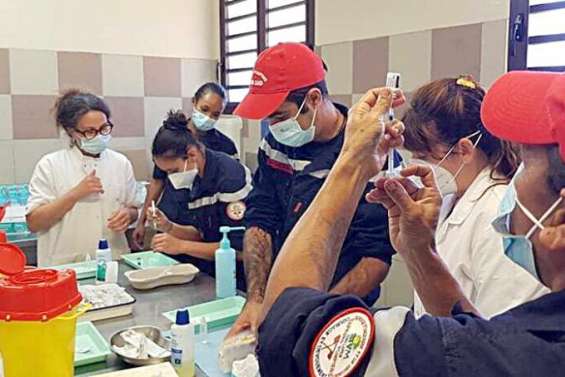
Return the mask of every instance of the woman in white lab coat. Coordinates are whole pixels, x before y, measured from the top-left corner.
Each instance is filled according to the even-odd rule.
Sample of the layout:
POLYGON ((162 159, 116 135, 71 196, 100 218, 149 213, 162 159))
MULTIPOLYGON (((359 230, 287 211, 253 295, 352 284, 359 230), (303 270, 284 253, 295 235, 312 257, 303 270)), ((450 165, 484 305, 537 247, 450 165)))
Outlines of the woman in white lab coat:
MULTIPOLYGON (((438 185, 443 197, 443 203, 435 238, 437 251, 441 256, 467 296, 484 317, 491 317, 548 292, 546 288, 504 255, 502 236, 490 225, 496 216, 500 202, 508 184, 518 168, 519 161, 510 144, 496 138, 485 129, 481 121, 480 110, 485 91, 472 77, 463 77, 438 80, 421 87, 413 94, 409 109, 403 119, 405 126, 405 148, 413 154, 411 164, 429 164, 434 171, 438 185)), ((419 317, 426 312, 419 298, 415 295, 414 312, 419 317)))
POLYGON ((110 121, 111 111, 103 100, 95 95, 71 89, 58 99, 54 109, 57 126, 62 128, 70 138, 70 143, 67 148, 44 156, 36 166, 30 182, 30 196, 27 209, 27 222, 30 230, 38 234, 38 266, 49 266, 70 263, 85 260, 87 255, 94 257, 99 239, 108 239, 115 259, 121 254, 129 250, 125 234, 130 224, 137 219, 139 203, 135 202, 136 184, 131 164, 126 157, 107 148, 114 126, 110 121))

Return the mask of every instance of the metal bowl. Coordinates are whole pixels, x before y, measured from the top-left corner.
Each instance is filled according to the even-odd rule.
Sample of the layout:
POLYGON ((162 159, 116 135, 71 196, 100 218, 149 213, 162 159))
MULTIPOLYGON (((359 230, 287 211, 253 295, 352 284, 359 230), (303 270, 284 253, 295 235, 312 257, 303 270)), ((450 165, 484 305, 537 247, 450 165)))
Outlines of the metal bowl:
POLYGON ((134 326, 119 331, 112 335, 110 342, 112 350, 120 359, 129 364, 136 366, 142 366, 158 364, 170 361, 170 357, 163 357, 159 358, 151 357, 143 359, 127 357, 115 351, 113 346, 123 347, 126 344, 121 335, 124 332, 131 330, 143 334, 157 344, 162 347, 168 350, 170 349, 170 341, 163 337, 160 329, 153 326, 134 326))

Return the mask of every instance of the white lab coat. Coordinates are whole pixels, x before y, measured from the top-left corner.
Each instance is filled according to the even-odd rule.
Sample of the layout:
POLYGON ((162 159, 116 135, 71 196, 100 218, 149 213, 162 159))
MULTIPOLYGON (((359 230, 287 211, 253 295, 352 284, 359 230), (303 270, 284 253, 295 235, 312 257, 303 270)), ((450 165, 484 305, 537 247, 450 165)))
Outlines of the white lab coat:
POLYGON ((81 200, 56 224, 48 230, 38 234, 38 266, 52 266, 85 260, 87 254, 94 258, 99 239, 105 238, 109 241, 114 259, 130 251, 124 234, 110 231, 106 226, 107 221, 118 208, 132 206, 139 207, 140 203, 136 202, 136 183, 131 164, 126 157, 112 150, 106 150, 97 158, 84 156, 75 146, 44 156, 37 164, 30 182, 30 196, 27 208, 28 214, 38 207, 51 202, 68 192, 84 179, 87 174, 96 168, 96 176, 100 178, 104 189, 104 194, 95 194, 81 200))
MULTIPOLYGON (((436 246, 438 254, 442 257, 451 273, 461 286, 463 292, 485 318, 489 318, 525 302, 549 293, 549 290, 528 273, 504 255, 501 235, 497 233, 491 225, 492 220, 497 216, 499 204, 506 190, 506 185, 498 184, 490 178, 491 168, 482 171, 453 208, 454 196, 448 197, 444 200, 436 233, 436 246)), ((414 309, 416 317, 423 315, 425 310, 417 294, 415 294, 414 309)))

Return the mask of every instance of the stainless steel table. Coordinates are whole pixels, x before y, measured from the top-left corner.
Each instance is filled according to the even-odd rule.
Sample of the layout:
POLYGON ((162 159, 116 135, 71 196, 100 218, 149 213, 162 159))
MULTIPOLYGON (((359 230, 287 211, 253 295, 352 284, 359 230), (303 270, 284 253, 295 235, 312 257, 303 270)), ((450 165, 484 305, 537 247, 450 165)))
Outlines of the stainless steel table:
MULTIPOLYGON (((125 287, 129 294, 136 298, 133 314, 129 316, 95 322, 94 324, 108 342, 115 332, 131 326, 142 325, 153 325, 165 330, 169 330, 171 323, 161 314, 164 312, 192 305, 206 302, 215 299, 215 283, 214 279, 202 273, 191 283, 177 286, 168 286, 146 291, 139 291, 132 288, 123 273, 132 269, 124 263, 120 262, 118 285, 125 287)), ((106 363, 96 364, 75 369, 75 376, 94 376, 102 373, 129 368, 130 366, 122 362, 113 355, 108 358, 106 363)), ((202 371, 197 368, 196 377, 208 377, 202 371)), ((93 281, 83 280, 81 284, 95 283, 93 281)))

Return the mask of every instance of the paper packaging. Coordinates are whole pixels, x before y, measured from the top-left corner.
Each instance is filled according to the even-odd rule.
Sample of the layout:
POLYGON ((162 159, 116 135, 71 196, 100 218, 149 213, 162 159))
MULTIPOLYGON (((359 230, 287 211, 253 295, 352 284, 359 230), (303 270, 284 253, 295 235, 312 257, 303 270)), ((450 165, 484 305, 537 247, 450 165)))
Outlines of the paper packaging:
POLYGON ((226 339, 220 347, 219 354, 219 365, 221 370, 225 373, 231 372, 233 364, 236 361, 245 359, 250 354, 254 355, 257 342, 255 336, 251 331, 247 330, 233 337, 226 339))
POLYGON ((161 364, 153 365, 142 367, 135 368, 99 375, 99 377, 178 377, 174 369, 170 363, 163 363, 161 364))
POLYGON ((250 354, 244 359, 239 361, 235 361, 233 364, 232 373, 233 377, 260 377, 258 361, 254 354, 250 354))
POLYGON ((126 343, 123 347, 113 346, 113 350, 117 353, 126 357, 131 358, 146 359, 150 357, 155 358, 167 357, 170 356, 170 352, 162 348, 144 335, 133 330, 129 330, 121 334, 121 336, 126 343))
POLYGON ((118 279, 118 262, 116 261, 111 261, 106 264, 106 278, 105 282, 108 283, 117 283, 118 279))

